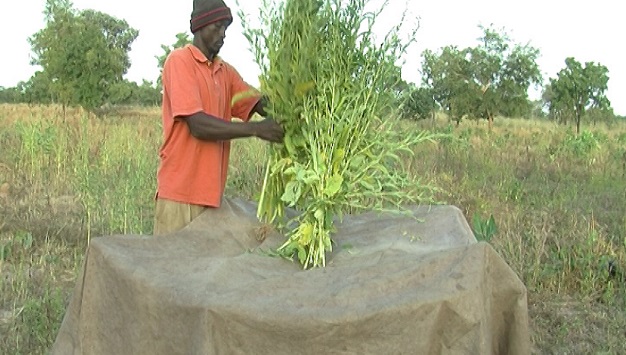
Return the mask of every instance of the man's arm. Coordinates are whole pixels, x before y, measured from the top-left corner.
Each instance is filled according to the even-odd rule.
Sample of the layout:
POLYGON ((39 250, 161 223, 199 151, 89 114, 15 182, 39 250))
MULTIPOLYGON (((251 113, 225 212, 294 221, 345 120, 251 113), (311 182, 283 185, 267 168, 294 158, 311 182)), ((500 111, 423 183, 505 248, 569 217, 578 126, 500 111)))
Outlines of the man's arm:
POLYGON ((217 141, 251 137, 257 137, 264 140, 277 143, 282 142, 284 134, 283 130, 273 119, 267 119, 257 122, 250 122, 245 124, 234 122, 228 122, 202 112, 198 112, 189 116, 183 117, 189 128, 191 135, 198 139, 208 141, 217 141))

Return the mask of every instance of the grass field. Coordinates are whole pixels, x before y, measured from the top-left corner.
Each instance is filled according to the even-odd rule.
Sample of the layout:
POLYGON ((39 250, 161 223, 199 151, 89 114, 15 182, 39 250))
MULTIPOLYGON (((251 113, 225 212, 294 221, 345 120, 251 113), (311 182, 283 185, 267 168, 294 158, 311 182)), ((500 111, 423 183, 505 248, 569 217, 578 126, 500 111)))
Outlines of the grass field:
MULTIPOLYGON (((416 147, 414 158, 405 162, 414 177, 443 189, 437 199, 460 207, 472 226, 485 226, 492 215, 497 227, 495 234, 486 233, 477 235, 489 241, 519 275, 528 288, 533 350, 536 354, 626 354, 626 123, 588 127, 577 137, 570 128, 543 121, 505 119, 499 118, 490 132, 485 123, 465 122, 457 127, 443 120, 403 123, 408 132, 424 129, 451 134, 438 142, 416 147)), ((161 139, 159 109, 128 110, 98 119, 78 110, 63 111, 57 107, 30 107, 23 105, 0 105, 0 354, 43 354, 53 342, 67 305, 88 241, 102 235, 121 233, 151 234, 157 151, 161 139)), ((235 141, 227 194, 255 199, 261 188, 266 145, 258 140, 235 141)))

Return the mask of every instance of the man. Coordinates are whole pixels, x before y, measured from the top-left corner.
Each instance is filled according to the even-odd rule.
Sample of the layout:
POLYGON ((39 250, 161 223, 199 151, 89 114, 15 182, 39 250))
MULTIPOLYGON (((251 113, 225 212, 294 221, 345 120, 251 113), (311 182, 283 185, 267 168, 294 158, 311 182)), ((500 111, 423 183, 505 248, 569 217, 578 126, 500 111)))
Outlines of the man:
POLYGON ((163 92, 162 114, 164 141, 159 151, 160 162, 157 174, 157 184, 154 235, 171 233, 184 227, 208 208, 219 208, 226 183, 231 138, 257 137, 270 142, 282 142, 283 130, 274 120, 268 119, 256 122, 247 122, 254 113, 266 116, 264 105, 259 93, 243 81, 236 70, 217 56, 224 42, 226 29, 233 20, 231 12, 222 0, 194 0, 191 18, 191 30, 194 35, 193 44, 172 51, 165 63, 162 76, 163 92), (240 118, 247 123, 230 122, 232 117, 240 118))

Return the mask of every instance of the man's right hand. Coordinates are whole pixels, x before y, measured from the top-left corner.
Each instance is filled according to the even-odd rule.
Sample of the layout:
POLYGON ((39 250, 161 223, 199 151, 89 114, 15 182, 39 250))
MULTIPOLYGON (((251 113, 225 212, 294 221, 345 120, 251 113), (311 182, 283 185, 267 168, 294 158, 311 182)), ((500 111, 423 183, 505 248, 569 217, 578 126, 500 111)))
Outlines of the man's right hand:
POLYGON ((277 122, 270 118, 267 118, 263 120, 255 123, 255 136, 261 139, 275 143, 282 143, 284 136, 284 130, 277 122))

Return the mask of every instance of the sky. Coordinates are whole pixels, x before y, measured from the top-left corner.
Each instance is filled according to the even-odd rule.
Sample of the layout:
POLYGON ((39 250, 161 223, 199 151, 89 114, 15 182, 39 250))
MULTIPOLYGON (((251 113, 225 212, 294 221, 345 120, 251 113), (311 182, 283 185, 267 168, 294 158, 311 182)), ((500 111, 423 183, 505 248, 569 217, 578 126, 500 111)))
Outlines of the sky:
MULTIPOLYGON (((580 1, 546 0, 509 1, 497 0, 454 0, 422 1, 390 0, 381 21, 381 30, 396 24, 403 10, 408 6, 409 17, 414 24, 419 18, 419 26, 414 43, 405 58, 402 73, 405 80, 420 83, 421 52, 426 49, 435 51, 447 45, 456 45, 462 48, 477 45, 476 39, 481 35, 479 24, 505 29, 515 43, 528 44, 538 49, 541 55, 537 62, 543 74, 545 82, 565 66, 565 58, 570 56, 582 63, 590 61, 604 65, 609 69, 608 97, 616 114, 626 116, 626 66, 623 57, 620 37, 624 36, 623 19, 620 2, 611 0, 580 1)), ((162 54, 161 44, 173 44, 177 33, 188 32, 193 0, 72 0, 76 9, 94 9, 127 21, 131 27, 140 31, 130 51, 131 66, 126 75, 127 79, 140 82, 144 79, 154 82, 159 74, 155 56, 162 54)), ((30 65, 31 51, 28 38, 44 27, 43 11, 45 0, 24 0, 20 1, 0 0, 0 46, 3 54, 0 59, 0 86, 13 87, 20 81, 27 81, 38 68, 30 65)), ((240 18, 235 15, 235 21, 229 29, 220 55, 235 67, 250 84, 257 85, 259 72, 247 41, 243 36, 240 18)), ((261 0, 238 0, 252 19, 257 19, 261 0)), ((235 14, 239 8, 235 0, 225 0, 235 14)), ((531 92, 531 99, 538 99, 540 90, 531 92)))

